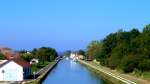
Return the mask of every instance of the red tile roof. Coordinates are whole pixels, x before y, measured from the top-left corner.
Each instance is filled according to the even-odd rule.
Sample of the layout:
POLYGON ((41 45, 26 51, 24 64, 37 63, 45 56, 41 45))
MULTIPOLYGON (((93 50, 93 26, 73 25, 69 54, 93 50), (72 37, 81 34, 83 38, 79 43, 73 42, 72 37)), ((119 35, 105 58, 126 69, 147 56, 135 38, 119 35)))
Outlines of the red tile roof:
POLYGON ((31 67, 30 63, 27 62, 23 60, 9 60, 7 61, 2 64, 0 64, 0 68, 12 61, 13 61, 17 64, 24 68, 29 67, 31 67))
POLYGON ((9 61, 13 61, 21 66, 25 68, 26 67, 31 67, 30 63, 22 59, 21 58, 19 53, 15 53, 15 54, 10 50, 12 49, 6 48, 0 48, 0 52, 2 52, 5 56, 5 58, 9 61))
POLYGON ((22 59, 17 59, 13 60, 14 62, 25 68, 26 67, 31 67, 30 63, 22 59))
POLYGON ((12 53, 7 53, 6 52, 5 57, 7 60, 12 60, 14 57, 12 53))
POLYGON ((31 66, 29 62, 26 61, 21 58, 19 53, 15 53, 14 55, 13 53, 13 59, 12 60, 18 64, 23 67, 30 67, 31 66))
POLYGON ((5 55, 7 53, 12 53, 12 50, 9 48, 4 47, 6 48, 1 48, 0 46, 0 52, 5 55))
POLYGON ((21 58, 19 53, 11 54, 13 53, 7 53, 5 56, 5 57, 7 60, 11 60, 15 62, 21 66, 24 67, 30 67, 31 66, 30 63, 22 59, 21 58))

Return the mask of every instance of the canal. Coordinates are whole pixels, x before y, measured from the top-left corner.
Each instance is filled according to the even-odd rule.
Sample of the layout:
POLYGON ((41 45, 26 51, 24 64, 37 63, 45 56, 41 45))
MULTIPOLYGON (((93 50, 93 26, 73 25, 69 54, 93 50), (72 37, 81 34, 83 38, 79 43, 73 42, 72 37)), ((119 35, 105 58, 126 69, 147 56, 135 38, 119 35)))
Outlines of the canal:
POLYGON ((90 71, 85 67, 78 63, 68 60, 63 60, 61 61, 60 61, 56 67, 51 71, 43 82, 42 84, 106 84, 106 82, 100 77, 90 71))

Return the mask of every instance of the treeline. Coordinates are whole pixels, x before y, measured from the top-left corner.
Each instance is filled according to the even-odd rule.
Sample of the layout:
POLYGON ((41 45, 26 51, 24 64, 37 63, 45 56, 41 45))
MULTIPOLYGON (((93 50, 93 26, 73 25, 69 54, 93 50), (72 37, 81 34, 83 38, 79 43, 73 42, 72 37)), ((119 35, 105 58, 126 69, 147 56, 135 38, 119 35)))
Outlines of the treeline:
POLYGON ((87 48, 87 52, 86 52, 88 57, 86 58, 94 60, 95 59, 100 62, 101 65, 108 67, 112 69, 118 69, 123 71, 126 73, 132 72, 135 70, 142 71, 140 72, 149 71, 150 69, 150 25, 148 25, 144 27, 144 28, 141 33, 138 29, 132 29, 131 31, 127 31, 119 30, 118 32, 109 34, 109 35, 104 38, 103 40, 99 41, 93 41, 89 44, 87 48))
POLYGON ((47 61, 50 62, 54 60, 58 55, 55 49, 48 47, 42 47, 40 48, 36 48, 34 49, 30 52, 29 52, 25 50, 19 51, 20 55, 21 53, 21 58, 22 58, 27 61, 30 62, 32 58, 33 59, 34 58, 39 59, 40 62, 43 63, 47 61))
POLYGON ((0 51, 0 60, 4 60, 5 58, 4 53, 3 55, 0 51))
POLYGON ((81 55, 86 56, 86 54, 84 50, 80 49, 81 50, 73 51, 68 50, 64 52, 64 56, 68 57, 72 54, 70 53, 76 53, 77 55, 81 55))

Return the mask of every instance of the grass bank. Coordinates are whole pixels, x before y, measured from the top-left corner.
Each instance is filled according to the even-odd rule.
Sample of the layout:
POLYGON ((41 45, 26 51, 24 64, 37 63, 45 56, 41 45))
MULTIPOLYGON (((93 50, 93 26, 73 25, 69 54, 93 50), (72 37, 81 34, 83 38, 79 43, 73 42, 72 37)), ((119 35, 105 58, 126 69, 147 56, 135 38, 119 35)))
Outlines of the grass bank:
POLYGON ((135 76, 135 77, 149 81, 149 84, 150 84, 150 71, 146 71, 142 72, 138 70, 134 70, 131 74, 130 72, 129 75, 135 76))
POLYGON ((132 76, 127 74, 120 73, 114 70, 109 70, 111 69, 102 66, 93 62, 85 61, 80 60, 79 62, 87 67, 92 69, 94 72, 98 74, 106 80, 110 81, 111 83, 118 84, 149 84, 149 82, 138 78, 132 76))
POLYGON ((50 64, 53 64, 55 62, 51 62, 45 61, 47 62, 36 64, 31 66, 32 73, 35 72, 36 72, 41 69, 50 64))

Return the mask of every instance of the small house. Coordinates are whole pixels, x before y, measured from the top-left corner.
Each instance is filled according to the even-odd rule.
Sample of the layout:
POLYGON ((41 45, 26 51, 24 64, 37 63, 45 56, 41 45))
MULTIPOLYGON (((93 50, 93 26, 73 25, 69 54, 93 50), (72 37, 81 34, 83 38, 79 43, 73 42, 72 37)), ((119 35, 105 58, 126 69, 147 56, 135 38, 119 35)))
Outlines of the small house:
POLYGON ((23 81, 24 79, 25 78, 26 78, 31 75, 31 71, 30 64, 28 62, 21 60, 9 60, 1 64, 0 65, 0 81, 23 81))

